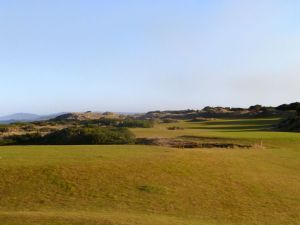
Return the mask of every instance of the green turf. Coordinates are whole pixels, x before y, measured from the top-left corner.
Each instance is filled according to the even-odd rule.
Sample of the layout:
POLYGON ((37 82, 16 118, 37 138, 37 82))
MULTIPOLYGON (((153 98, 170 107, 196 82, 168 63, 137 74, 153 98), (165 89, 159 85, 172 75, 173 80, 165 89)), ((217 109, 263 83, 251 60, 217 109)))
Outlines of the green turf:
POLYGON ((140 137, 171 137, 178 138, 185 136, 208 138, 214 137, 218 140, 233 140, 237 142, 258 143, 263 142, 263 148, 243 149, 174 149, 163 147, 141 146, 18 146, 0 147, 0 224, 18 225, 63 224, 144 225, 275 225, 293 225, 300 224, 300 133, 271 132, 270 127, 276 120, 257 120, 222 120, 196 123, 180 122, 174 126, 183 126, 184 130, 167 130, 168 124, 157 125, 153 128, 141 129, 131 129, 140 137))

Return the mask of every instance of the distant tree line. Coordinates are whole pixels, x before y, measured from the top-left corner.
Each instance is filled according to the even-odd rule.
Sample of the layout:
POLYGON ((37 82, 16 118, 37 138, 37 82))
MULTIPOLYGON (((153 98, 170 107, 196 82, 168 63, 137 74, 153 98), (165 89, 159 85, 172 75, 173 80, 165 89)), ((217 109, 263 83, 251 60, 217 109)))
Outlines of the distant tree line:
POLYGON ((299 110, 300 108, 300 102, 293 102, 295 103, 287 104, 283 104, 277 107, 276 108, 276 109, 284 111, 293 110, 299 110))

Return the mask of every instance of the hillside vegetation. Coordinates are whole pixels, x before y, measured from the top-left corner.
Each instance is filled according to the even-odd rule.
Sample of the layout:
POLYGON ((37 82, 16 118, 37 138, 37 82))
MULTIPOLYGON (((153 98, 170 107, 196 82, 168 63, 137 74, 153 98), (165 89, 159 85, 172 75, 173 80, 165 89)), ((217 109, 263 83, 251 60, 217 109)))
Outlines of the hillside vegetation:
MULTIPOLYGON (((144 114, 128 115, 121 115, 109 112, 103 113, 96 113, 89 111, 82 113, 69 113, 61 115, 49 120, 30 122, 20 122, 4 125, 0 125, 0 145, 23 144, 126 144, 130 143, 149 144, 168 143, 167 146, 178 146, 188 147, 210 146, 206 143, 199 144, 194 141, 184 142, 177 140, 151 140, 147 138, 143 140, 136 140, 127 128, 151 128, 156 124, 174 124, 166 129, 173 130, 181 130, 181 127, 176 125, 177 120, 183 120, 193 122, 200 122, 213 121, 219 118, 227 119, 240 118, 283 118, 278 125, 274 125, 273 130, 292 131, 300 131, 299 112, 300 103, 296 103, 284 104, 277 107, 267 107, 259 105, 250 106, 248 109, 240 108, 218 107, 206 107, 201 110, 158 111, 149 112, 144 114)), ((219 146, 233 146, 232 142, 230 145, 222 143, 218 143, 219 146)))
POLYGON ((173 111, 175 110, 161 111, 155 111, 149 112, 145 114, 140 115, 140 118, 145 119, 160 119, 164 120, 169 119, 187 119, 194 120, 206 118, 221 118, 225 119, 232 118, 230 119, 239 118, 256 118, 285 117, 291 115, 293 115, 296 109, 300 107, 300 103, 298 102, 288 104, 283 104, 276 107, 272 107, 257 105, 251 106, 247 108, 222 107, 210 107, 208 106, 200 110, 190 110, 192 109, 185 110, 181 110, 173 111))
POLYGON ((296 114, 291 116, 287 118, 282 119, 278 125, 277 127, 281 130, 286 131, 300 131, 300 108, 297 108, 296 114))
POLYGON ((35 133, 31 134, 18 135, 10 136, 6 138, 4 143, 12 145, 70 145, 97 144, 131 144, 135 142, 135 138, 133 133, 126 128, 104 128, 98 127, 88 128, 84 128, 67 128, 49 133, 43 136, 39 134, 35 133))

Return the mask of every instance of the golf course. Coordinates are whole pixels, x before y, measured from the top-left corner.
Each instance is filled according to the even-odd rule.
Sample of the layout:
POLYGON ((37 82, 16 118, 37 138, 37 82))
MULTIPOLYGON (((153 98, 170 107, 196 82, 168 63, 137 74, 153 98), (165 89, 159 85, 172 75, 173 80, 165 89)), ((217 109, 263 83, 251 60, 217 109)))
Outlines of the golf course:
POLYGON ((129 128, 137 138, 150 138, 155 139, 189 141, 207 143, 201 147, 187 148, 148 144, 98 145, 12 145, 0 147, 0 225, 65 225, 69 224, 80 225, 224 225, 300 225, 300 133, 275 131, 272 126, 279 121, 275 118, 262 119, 217 119, 209 121, 195 122, 181 120, 175 123, 160 123, 148 128, 129 128), (226 143, 231 147, 221 147, 226 143), (177 129, 168 129, 174 125, 177 129))

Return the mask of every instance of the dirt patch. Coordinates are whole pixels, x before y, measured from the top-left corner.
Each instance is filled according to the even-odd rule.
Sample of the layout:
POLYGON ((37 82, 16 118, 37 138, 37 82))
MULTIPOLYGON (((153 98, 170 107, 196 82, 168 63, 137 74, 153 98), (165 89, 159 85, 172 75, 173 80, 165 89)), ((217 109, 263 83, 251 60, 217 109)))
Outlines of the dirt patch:
POLYGON ((237 140, 232 138, 219 137, 203 136, 184 135, 180 136, 178 136, 179 139, 188 140, 186 141, 207 142, 215 142, 213 143, 220 142, 226 142, 226 143, 228 142, 233 143, 234 140, 237 140))
POLYGON ((240 148, 246 148, 248 149, 252 147, 251 145, 242 144, 230 143, 213 143, 209 142, 205 143, 191 141, 187 141, 175 139, 167 138, 141 138, 137 140, 138 145, 139 144, 153 145, 160 146, 170 147, 177 148, 223 148, 227 149, 240 148))
POLYGON ((183 127, 175 126, 173 126, 171 127, 166 128, 169 130, 184 130, 184 128, 183 127))

